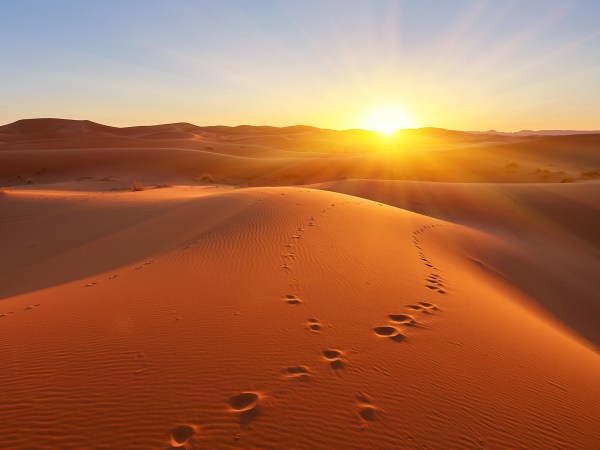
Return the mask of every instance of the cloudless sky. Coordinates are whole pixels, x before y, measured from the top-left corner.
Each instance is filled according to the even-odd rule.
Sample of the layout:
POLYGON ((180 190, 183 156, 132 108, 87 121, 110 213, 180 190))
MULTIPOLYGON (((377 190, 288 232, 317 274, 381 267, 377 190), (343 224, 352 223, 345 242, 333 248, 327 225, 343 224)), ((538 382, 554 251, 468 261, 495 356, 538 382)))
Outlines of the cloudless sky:
POLYGON ((568 129, 600 129, 600 0, 585 0, 205 0, 0 0, 0 124, 31 117, 55 117, 88 119, 116 126, 186 121, 201 125, 269 124, 279 126, 302 124, 341 129, 358 127, 367 111, 392 104, 404 108, 420 125, 469 130, 568 129))

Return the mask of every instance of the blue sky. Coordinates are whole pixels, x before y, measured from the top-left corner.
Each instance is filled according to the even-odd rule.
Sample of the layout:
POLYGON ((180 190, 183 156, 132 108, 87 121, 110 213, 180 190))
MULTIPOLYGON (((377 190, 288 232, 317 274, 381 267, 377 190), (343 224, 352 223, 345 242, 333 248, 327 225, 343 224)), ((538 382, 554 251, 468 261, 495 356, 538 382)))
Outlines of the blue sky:
POLYGON ((129 125, 184 121, 200 124, 262 124, 279 125, 305 124, 335 128, 355 128, 367 112, 385 105, 398 105, 420 125, 460 129, 600 128, 600 1, 588 0, 453 1, 447 0, 393 1, 288 0, 232 1, 163 0, 43 1, 3 1, 0 19, 0 123, 7 123, 21 118, 40 117, 84 118, 114 125, 129 125))

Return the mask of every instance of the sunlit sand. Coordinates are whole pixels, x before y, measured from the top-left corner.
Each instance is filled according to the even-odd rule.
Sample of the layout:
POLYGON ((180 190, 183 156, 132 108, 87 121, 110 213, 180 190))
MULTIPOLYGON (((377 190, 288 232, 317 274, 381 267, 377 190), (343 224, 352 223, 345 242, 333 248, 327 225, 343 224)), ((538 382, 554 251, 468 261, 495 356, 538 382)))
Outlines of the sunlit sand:
POLYGON ((429 129, 400 130, 385 140, 378 131, 337 131, 308 127, 203 127, 182 123, 122 129, 85 121, 44 119, 20 121, 0 127, 0 236, 0 325, 3 399, 0 408, 1 448, 594 448, 599 441, 599 305, 600 135, 519 137, 429 129))

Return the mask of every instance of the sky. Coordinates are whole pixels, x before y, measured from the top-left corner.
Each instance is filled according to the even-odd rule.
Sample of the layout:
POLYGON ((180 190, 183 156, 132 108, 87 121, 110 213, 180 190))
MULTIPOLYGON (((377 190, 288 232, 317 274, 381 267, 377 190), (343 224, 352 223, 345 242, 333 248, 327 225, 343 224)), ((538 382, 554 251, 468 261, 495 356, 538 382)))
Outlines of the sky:
POLYGON ((600 1, 594 0, 234 0, 0 0, 0 124, 33 117, 87 119, 115 126, 186 122, 202 125, 309 125, 336 129, 361 128, 366 117, 383 108, 400 109, 413 126, 432 126, 460 130, 600 129, 600 1))

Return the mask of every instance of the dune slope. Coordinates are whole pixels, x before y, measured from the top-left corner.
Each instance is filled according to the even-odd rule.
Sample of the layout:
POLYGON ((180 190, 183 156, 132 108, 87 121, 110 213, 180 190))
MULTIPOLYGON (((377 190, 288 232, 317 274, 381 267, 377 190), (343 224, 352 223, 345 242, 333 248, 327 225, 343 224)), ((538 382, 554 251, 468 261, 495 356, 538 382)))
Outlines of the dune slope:
POLYGON ((600 328, 597 323, 600 316, 600 281, 596 275, 600 264, 600 240, 596 224, 600 222, 600 183, 556 184, 435 183, 421 182, 374 180, 345 180, 317 185, 319 187, 381 202, 482 231, 511 244, 511 257, 494 253, 487 247, 469 243, 457 238, 451 240, 454 252, 468 253, 476 266, 526 293, 544 310, 585 338, 596 347, 600 347, 600 328))
MULTIPOLYGON (((176 187, 125 193, 50 193, 40 190, 11 191, 0 197, 0 206, 14 210, 13 218, 3 218, 3 226, 24 233, 13 245, 16 250, 36 236, 38 246, 14 268, 14 282, 0 302, 0 387, 6 395, 0 407, 0 427, 6 447, 36 448, 366 448, 596 448, 600 442, 596 421, 600 397, 600 359, 591 346, 542 312, 525 290, 480 267, 519 262, 524 255, 515 251, 513 241, 474 226, 442 220, 351 195, 306 188, 201 189, 176 187), (45 242, 44 229, 68 224, 45 242), (42 284, 26 289, 28 275, 42 284)), ((13 270, 4 258, 3 270, 13 270)))

